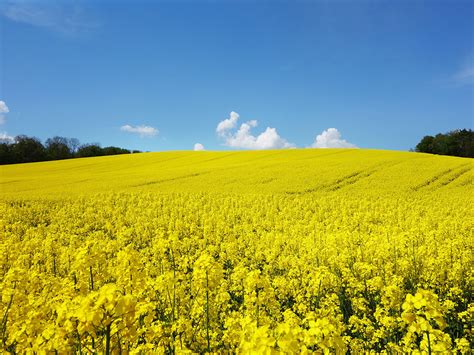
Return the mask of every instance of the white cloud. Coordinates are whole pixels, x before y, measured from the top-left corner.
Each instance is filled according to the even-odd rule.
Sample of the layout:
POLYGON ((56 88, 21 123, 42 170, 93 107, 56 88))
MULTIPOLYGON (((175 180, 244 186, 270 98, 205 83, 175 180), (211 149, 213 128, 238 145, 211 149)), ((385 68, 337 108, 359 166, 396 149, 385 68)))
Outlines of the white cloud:
POLYGON ((14 137, 9 135, 5 132, 1 133, 0 134, 0 143, 13 143, 14 141, 14 137))
POLYGON ((159 131, 155 128, 150 126, 141 125, 137 126, 125 125, 120 128, 120 130, 125 132, 137 134, 141 137, 152 137, 158 135, 159 131))
POLYGON ((6 0, 0 6, 0 14, 12 21, 27 24, 33 26, 47 28, 54 31, 66 34, 71 34, 80 32, 98 27, 98 23, 92 19, 92 15, 90 12, 86 14, 84 6, 78 1, 69 2, 65 1, 48 1, 6 0))
POLYGON ((0 114, 5 114, 9 112, 9 108, 8 107, 4 101, 0 100, 0 114))
POLYGON ((467 85, 474 84, 474 64, 469 64, 471 65, 466 66, 455 74, 452 79, 458 85, 467 85))
POLYGON ((9 112, 9 108, 8 107, 4 101, 0 100, 0 125, 4 124, 6 122, 5 115, 6 114, 9 112))
POLYGON ((355 144, 352 144, 341 138, 341 133, 335 128, 330 128, 325 130, 320 134, 316 136, 314 143, 310 146, 313 148, 356 148, 355 144))
POLYGON ((216 132, 221 136, 223 136, 227 134, 227 132, 235 127, 239 118, 239 114, 233 111, 232 111, 229 118, 224 120, 220 122, 219 123, 216 129, 216 132))
POLYGON ((205 149, 204 145, 200 143, 196 143, 194 146, 194 151, 204 151, 205 149))
POLYGON ((294 147, 294 145, 288 142, 280 136, 275 128, 267 127, 265 131, 256 136, 252 134, 251 129, 257 126, 258 123, 255 119, 241 124, 240 128, 235 132, 231 131, 237 126, 237 122, 240 116, 236 112, 232 111, 229 118, 224 120, 219 123, 216 129, 217 134, 224 140, 224 145, 235 148, 254 149, 277 149, 294 147))

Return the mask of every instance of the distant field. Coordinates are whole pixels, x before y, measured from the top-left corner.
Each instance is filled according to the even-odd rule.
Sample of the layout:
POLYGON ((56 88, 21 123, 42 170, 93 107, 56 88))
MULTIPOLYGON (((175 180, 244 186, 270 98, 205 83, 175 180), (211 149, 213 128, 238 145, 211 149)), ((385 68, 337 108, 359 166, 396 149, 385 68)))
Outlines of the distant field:
POLYGON ((471 159, 402 152, 351 149, 296 149, 290 150, 229 152, 168 152, 75 159, 71 160, 0 166, 0 193, 3 198, 33 197, 56 198, 91 194, 101 192, 192 192, 273 193, 303 194, 310 193, 322 194, 335 193, 409 193, 431 191, 463 191, 473 185, 474 163, 471 159))
POLYGON ((250 353, 375 352, 400 353, 470 352, 474 345, 474 251, 474 160, 414 153, 355 149, 293 149, 289 150, 234 152, 178 152, 150 153, 4 166, 0 166, 0 350, 14 352, 103 353, 176 353, 183 352, 250 353))

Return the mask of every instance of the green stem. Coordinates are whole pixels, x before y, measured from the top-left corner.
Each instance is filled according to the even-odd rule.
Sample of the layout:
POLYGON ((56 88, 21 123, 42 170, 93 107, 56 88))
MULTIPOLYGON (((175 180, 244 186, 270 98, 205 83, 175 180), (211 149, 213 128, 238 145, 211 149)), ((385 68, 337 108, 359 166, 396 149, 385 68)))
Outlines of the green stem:
POLYGON ((432 354, 430 340, 429 332, 427 330, 427 334, 428 348, 428 355, 431 355, 432 354))
MULTIPOLYGON (((12 304, 13 300, 14 293, 12 292, 11 296, 3 317, 2 320, 2 342, 5 347, 6 339, 6 333, 8 314, 10 308, 12 304)), ((14 291, 16 287, 16 283, 15 281, 13 288, 14 291)))
POLYGON ((208 273, 206 269, 206 327, 207 347, 207 351, 210 352, 210 345, 209 326, 209 296, 208 277, 208 273))
POLYGON ((94 283, 92 271, 92 266, 89 267, 90 275, 90 286, 92 292, 94 289, 94 283))
POLYGON ((110 355, 110 340, 111 324, 109 324, 106 329, 106 344, 105 353, 106 355, 110 355))

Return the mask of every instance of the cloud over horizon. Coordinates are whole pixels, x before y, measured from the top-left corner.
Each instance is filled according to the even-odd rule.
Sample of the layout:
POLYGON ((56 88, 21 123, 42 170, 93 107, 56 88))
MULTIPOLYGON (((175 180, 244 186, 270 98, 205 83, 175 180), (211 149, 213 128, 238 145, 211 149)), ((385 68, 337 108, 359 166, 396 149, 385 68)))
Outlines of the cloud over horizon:
POLYGON ((252 149, 260 150, 263 149, 274 149, 291 148, 295 146, 280 136, 275 128, 267 127, 265 131, 256 136, 252 134, 251 129, 257 127, 258 123, 256 120, 248 121, 242 124, 236 132, 235 129, 240 116, 237 112, 232 111, 228 119, 225 119, 219 122, 216 128, 216 132, 220 138, 224 140, 224 145, 235 148, 252 149))
POLYGON ((329 128, 325 130, 320 134, 316 136, 315 140, 310 147, 313 148, 357 148, 356 145, 352 144, 341 138, 341 133, 335 128, 329 128))
POLYGON ((122 131, 130 133, 137 134, 141 137, 151 137, 155 136, 159 134, 159 130, 153 127, 144 125, 134 126, 129 125, 127 124, 128 125, 124 125, 119 129, 122 131))
POLYGON ((0 143, 12 143, 16 140, 15 139, 14 137, 7 134, 7 132, 2 132, 4 133, 0 133, 0 143))
MULTIPOLYGON (((6 119, 5 115, 11 111, 9 109, 4 100, 0 100, 0 125, 2 125, 6 123, 6 119)), ((13 136, 8 135, 8 133, 4 131, 3 133, 0 133, 0 143, 5 143, 10 144, 8 143, 13 143, 15 140, 13 136)))
POLYGON ((6 101, 0 100, 0 125, 4 124, 6 121, 5 115, 8 113, 9 113, 9 109, 5 102, 6 101))
POLYGON ((194 146, 194 149, 192 150, 197 151, 205 151, 205 149, 204 145, 200 143, 196 143, 194 146))

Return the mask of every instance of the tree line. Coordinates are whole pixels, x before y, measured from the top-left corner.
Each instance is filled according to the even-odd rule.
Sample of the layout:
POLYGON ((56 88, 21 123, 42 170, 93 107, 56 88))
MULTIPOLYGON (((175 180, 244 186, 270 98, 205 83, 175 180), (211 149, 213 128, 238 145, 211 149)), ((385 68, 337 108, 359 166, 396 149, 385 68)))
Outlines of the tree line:
POLYGON ((474 157, 474 132, 470 129, 460 129, 451 131, 445 134, 440 133, 434 136, 425 136, 418 144, 415 149, 417 152, 464 157, 474 157))
POLYGON ((102 148, 99 143, 85 144, 80 144, 79 140, 75 138, 68 138, 56 136, 46 140, 44 144, 37 138, 24 135, 18 135, 12 141, 6 140, 0 141, 0 165, 9 164, 35 162, 85 157, 112 155, 122 154, 139 153, 140 151, 134 150, 130 150, 112 146, 102 148))

